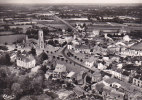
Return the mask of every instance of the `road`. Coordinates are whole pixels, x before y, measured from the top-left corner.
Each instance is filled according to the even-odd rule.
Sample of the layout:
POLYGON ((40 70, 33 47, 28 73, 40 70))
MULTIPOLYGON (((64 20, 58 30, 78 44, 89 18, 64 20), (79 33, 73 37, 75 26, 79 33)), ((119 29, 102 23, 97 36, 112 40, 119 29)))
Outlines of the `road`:
POLYGON ((66 48, 67 50, 67 45, 62 51, 63 52, 61 52, 64 57, 70 61, 76 64, 77 65, 78 65, 86 69, 94 71, 94 70, 91 69, 87 67, 82 64, 80 64, 77 62, 68 57, 65 53, 66 48))
POLYGON ((59 17, 55 15, 54 16, 54 17, 62 22, 72 29, 74 32, 74 33, 78 33, 78 30, 75 28, 70 24, 66 21, 59 17))

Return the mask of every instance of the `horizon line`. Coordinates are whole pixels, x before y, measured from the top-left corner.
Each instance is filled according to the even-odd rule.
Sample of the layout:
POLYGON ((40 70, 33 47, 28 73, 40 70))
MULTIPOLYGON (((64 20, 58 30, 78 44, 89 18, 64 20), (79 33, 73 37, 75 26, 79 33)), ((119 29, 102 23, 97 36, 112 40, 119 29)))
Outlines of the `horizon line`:
POLYGON ((121 3, 0 3, 1 4, 76 4, 74 5, 81 4, 86 5, 87 4, 91 5, 98 4, 142 4, 142 3, 123 3, 119 2, 121 3))

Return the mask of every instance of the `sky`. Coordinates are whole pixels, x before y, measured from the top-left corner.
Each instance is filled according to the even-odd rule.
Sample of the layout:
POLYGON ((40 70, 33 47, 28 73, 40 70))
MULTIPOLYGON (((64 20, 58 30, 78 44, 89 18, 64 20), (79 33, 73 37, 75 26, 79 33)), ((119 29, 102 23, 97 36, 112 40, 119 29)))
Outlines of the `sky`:
POLYGON ((29 4, 34 3, 142 3, 142 0, 0 0, 0 3, 24 3, 28 4, 29 2, 29 4))

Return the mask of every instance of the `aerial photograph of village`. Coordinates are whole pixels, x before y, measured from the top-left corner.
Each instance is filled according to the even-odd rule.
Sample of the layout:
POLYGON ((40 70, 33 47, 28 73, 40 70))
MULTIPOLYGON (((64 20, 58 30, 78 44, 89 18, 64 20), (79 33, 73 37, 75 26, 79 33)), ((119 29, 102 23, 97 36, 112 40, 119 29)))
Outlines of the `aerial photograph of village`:
POLYGON ((142 0, 67 0, 0 0, 0 100, 142 100, 142 0))

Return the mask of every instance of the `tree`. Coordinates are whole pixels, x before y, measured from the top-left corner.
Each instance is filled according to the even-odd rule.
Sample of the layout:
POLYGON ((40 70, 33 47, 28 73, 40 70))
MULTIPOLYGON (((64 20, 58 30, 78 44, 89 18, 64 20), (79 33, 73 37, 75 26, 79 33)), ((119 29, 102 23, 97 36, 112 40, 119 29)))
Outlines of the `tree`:
POLYGON ((10 90, 11 86, 11 85, 13 82, 14 81, 12 75, 10 71, 7 67, 1 67, 0 70, 0 94, 5 94, 3 93, 7 94, 11 94, 11 88, 10 90))
POLYGON ((8 53, 2 53, 2 56, 0 58, 0 65, 10 65, 10 57, 8 53))
POLYGON ((7 30, 11 29, 10 28, 8 25, 4 25, 4 29, 7 30))
POLYGON ((3 50, 7 51, 8 49, 8 47, 4 46, 0 46, 0 49, 3 50))
POLYGON ((22 89, 20 84, 18 83, 13 83, 11 87, 12 92, 16 95, 18 95, 22 93, 23 91, 23 89, 22 89))
POLYGON ((55 46, 55 44, 53 40, 49 40, 48 43, 49 44, 55 46))
POLYGON ((59 41, 57 40, 54 41, 55 44, 59 44, 59 41))
POLYGON ((32 47, 30 53, 34 56, 36 56, 36 49, 32 47))
POLYGON ((5 59, 5 64, 8 65, 10 64, 10 59, 11 61, 10 57, 11 56, 7 53, 6 52, 5 59))
POLYGON ((25 77, 25 78, 21 84, 21 89, 23 90, 23 94, 26 95, 27 94, 31 94, 32 87, 31 84, 31 78, 27 77, 25 77))
POLYGON ((68 32, 72 32, 72 29, 70 28, 67 29, 68 32))
POLYGON ((37 58, 37 64, 42 64, 44 60, 48 59, 48 55, 43 51, 37 58))
POLYGON ((68 43, 66 41, 62 43, 62 47, 66 45, 68 43))

